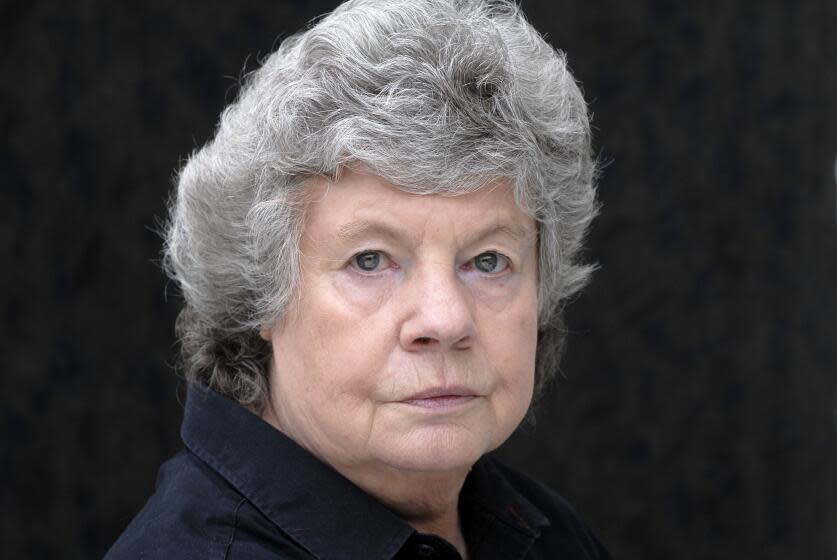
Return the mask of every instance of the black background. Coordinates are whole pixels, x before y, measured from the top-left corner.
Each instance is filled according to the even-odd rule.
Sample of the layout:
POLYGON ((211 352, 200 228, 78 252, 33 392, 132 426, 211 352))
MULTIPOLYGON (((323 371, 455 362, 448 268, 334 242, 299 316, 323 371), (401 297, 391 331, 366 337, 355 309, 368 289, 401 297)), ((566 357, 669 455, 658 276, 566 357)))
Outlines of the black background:
MULTIPOLYGON (((608 164, 599 187, 604 211, 593 227, 588 256, 602 265, 589 289, 569 308, 570 341, 561 379, 544 398, 536 427, 522 430, 502 451, 507 460, 550 484, 574 503, 620 559, 834 558, 837 535, 837 447, 834 416, 837 379, 837 241, 833 160, 837 154, 837 4, 832 0, 733 2, 523 0, 529 17, 554 45, 566 51, 594 112, 597 151, 608 164)), ((157 466, 179 449, 182 388, 170 365, 175 355, 173 324, 180 301, 158 268, 160 241, 154 231, 177 168, 191 151, 210 138, 219 112, 234 97, 243 66, 250 70, 286 36, 336 3, 295 1, 126 3, 80 0, 70 3, 4 1, 0 9, 2 298, 0 456, 0 553, 3 558, 100 557, 152 491, 157 466)))

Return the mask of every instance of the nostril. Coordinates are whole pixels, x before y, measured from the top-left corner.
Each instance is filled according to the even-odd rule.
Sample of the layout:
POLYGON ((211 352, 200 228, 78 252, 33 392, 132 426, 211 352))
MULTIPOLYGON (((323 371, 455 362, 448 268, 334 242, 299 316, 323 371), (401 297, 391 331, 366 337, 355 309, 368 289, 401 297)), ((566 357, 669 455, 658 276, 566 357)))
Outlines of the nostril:
POLYGON ((415 342, 420 345, 429 345, 432 341, 433 339, 429 337, 420 337, 415 339, 415 342))

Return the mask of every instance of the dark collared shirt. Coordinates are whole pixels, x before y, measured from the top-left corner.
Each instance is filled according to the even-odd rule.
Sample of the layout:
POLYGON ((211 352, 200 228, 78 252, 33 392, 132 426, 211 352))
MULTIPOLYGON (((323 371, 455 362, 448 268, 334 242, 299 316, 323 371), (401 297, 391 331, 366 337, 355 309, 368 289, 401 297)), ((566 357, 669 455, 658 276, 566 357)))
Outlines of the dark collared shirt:
MULTIPOLYGON (((105 559, 352 559, 371 560, 425 558, 452 560, 461 558, 453 546, 437 536, 419 533, 387 508, 257 416, 212 391, 193 387, 189 393, 181 433, 186 449, 160 467, 156 491, 108 553, 105 559)), ((555 559, 568 560, 610 558, 605 549, 558 495, 485 456, 472 469, 461 492, 459 508, 471 560, 555 559)))

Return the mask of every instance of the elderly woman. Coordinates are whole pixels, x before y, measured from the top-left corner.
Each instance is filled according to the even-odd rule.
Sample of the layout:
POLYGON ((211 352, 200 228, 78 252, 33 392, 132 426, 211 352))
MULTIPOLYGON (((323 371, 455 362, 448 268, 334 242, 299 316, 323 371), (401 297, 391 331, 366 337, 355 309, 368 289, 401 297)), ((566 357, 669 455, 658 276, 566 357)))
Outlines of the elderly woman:
POLYGON ((350 0, 306 32, 287 39, 248 80, 238 100, 224 111, 215 139, 191 157, 181 172, 167 233, 166 261, 186 300, 178 324, 189 391, 182 431, 186 450, 162 466, 156 492, 109 552, 108 558, 502 558, 608 558, 607 552, 558 495, 484 455, 501 445, 519 425, 558 363, 562 304, 585 283, 591 268, 576 261, 583 235, 595 212, 589 125, 585 103, 562 54, 546 44, 512 3, 481 0, 350 0))

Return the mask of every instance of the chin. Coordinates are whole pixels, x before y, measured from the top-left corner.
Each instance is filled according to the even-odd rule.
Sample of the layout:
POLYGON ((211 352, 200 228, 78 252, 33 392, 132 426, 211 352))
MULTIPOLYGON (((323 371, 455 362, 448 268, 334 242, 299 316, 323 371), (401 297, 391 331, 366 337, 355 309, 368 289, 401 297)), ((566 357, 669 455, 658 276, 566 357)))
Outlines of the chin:
POLYGON ((500 444, 493 445, 488 435, 477 435, 463 427, 427 427, 409 435, 402 437, 384 450, 382 459, 390 466, 397 469, 411 471, 436 472, 467 470, 471 468, 483 454, 495 448, 500 444))

